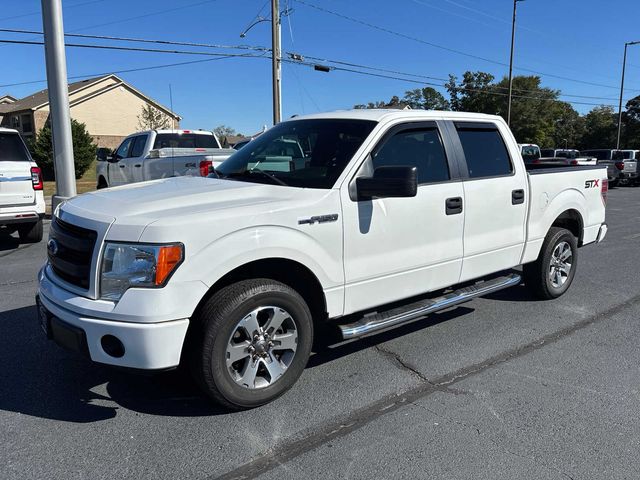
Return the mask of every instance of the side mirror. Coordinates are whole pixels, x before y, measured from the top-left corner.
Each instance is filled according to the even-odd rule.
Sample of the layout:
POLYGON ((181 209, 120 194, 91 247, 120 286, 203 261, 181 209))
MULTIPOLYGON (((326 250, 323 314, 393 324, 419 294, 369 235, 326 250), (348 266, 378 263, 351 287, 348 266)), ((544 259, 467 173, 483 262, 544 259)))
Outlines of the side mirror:
POLYGON ((96 153, 96 157, 98 161, 107 161, 108 156, 109 154, 109 150, 104 148, 98 148, 96 153))
POLYGON ((369 200, 373 198, 404 197, 415 197, 417 194, 417 168, 414 166, 383 166, 375 169, 372 177, 361 177, 356 179, 357 196, 359 200, 369 200))

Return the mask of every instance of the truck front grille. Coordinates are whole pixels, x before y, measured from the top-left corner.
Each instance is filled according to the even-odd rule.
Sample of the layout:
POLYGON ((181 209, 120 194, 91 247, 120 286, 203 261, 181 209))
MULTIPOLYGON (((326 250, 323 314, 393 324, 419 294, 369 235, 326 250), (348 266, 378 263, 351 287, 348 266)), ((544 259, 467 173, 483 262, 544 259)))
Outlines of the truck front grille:
POLYGON ((69 224, 55 217, 51 223, 49 239, 47 247, 49 262, 55 274, 69 283, 88 290, 90 284, 91 262, 98 232, 69 224))

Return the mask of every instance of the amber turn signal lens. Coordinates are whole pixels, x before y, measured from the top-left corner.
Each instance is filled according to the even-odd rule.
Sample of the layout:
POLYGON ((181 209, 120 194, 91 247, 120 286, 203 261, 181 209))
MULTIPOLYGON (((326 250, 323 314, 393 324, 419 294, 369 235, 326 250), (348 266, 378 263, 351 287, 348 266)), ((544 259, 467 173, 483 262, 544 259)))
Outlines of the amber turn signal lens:
POLYGON ((183 258, 183 247, 180 245, 174 245, 170 246, 164 246, 159 249, 156 267, 155 284, 157 286, 163 285, 169 276, 182 260, 183 258))

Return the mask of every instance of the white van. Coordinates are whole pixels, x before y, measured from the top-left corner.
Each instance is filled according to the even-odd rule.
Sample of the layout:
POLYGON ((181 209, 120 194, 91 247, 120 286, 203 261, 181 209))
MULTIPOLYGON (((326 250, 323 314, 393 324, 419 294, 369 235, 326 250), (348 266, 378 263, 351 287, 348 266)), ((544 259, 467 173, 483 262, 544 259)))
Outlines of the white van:
POLYGON ((43 180, 41 170, 33 160, 19 133, 15 130, 0 128, 0 229, 18 230, 21 242, 32 243, 41 241, 43 234, 42 220, 45 213, 45 204, 43 192, 43 180))

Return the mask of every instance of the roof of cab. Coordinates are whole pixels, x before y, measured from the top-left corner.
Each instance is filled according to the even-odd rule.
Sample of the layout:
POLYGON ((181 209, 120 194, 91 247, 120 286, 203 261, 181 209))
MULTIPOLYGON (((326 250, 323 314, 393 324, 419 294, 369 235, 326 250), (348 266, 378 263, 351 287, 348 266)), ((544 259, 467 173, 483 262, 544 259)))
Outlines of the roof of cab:
POLYGON ((416 120, 457 119, 503 121, 501 116, 477 113, 427 110, 408 110, 386 109, 354 109, 350 110, 341 110, 323 113, 317 113, 293 117, 287 120, 318 119, 342 119, 367 120, 379 122, 399 118, 415 118, 416 120))

